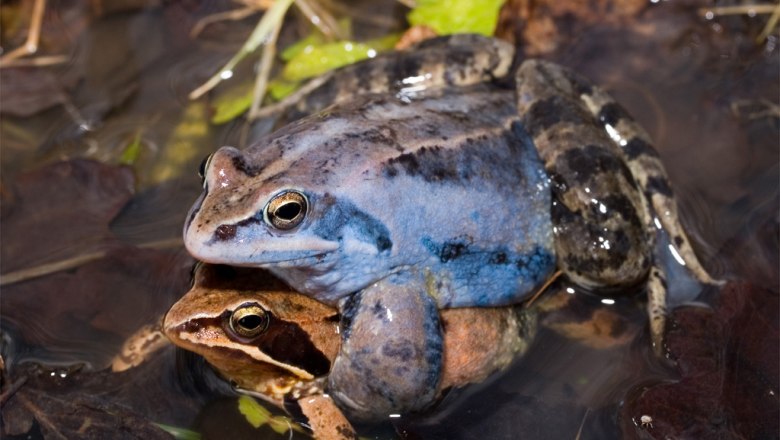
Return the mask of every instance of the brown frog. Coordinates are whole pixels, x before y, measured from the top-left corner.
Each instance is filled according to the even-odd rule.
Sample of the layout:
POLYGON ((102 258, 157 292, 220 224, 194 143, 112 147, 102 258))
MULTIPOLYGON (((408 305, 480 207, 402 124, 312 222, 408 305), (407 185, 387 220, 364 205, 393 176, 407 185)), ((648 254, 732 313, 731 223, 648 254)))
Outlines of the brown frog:
MULTIPOLYGON (((353 339, 366 339, 356 346, 372 345, 378 352, 414 347, 398 343, 400 338, 426 340, 425 335, 392 334, 392 321, 380 329, 374 319, 365 326, 359 322, 346 322, 335 309, 292 290, 265 271, 203 264, 196 269, 193 288, 171 308, 164 320, 164 332, 176 345, 204 356, 208 362, 240 390, 259 396, 277 405, 296 404, 307 418, 317 438, 330 439, 355 437, 348 419, 365 420, 360 412, 354 413, 351 408, 337 405, 330 395, 340 393, 345 399, 356 400, 375 398, 381 389, 392 382, 407 382, 407 376, 420 362, 425 363, 423 351, 408 351, 402 364, 396 355, 385 357, 389 364, 371 367, 376 374, 372 383, 359 374, 334 386, 328 379, 334 364, 347 361, 352 369, 360 369, 361 357, 350 351, 353 339)), ((433 404, 445 390, 481 381, 509 365, 513 359, 526 351, 536 331, 536 315, 515 307, 497 308, 465 308, 442 310, 441 317, 443 339, 441 372, 424 384, 413 383, 426 406, 433 404)), ((404 412, 404 402, 386 402, 382 409, 386 415, 404 412)))

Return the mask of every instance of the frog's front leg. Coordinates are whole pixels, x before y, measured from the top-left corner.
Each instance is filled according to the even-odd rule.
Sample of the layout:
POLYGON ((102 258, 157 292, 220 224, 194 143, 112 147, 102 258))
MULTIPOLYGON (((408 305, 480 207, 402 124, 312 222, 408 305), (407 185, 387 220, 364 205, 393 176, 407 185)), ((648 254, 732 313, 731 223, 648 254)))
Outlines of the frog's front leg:
POLYGON ((318 440, 344 440, 357 439, 358 437, 352 426, 330 396, 322 394, 318 394, 297 399, 297 403, 301 411, 306 418, 314 436, 318 440))
POLYGON ((328 380, 328 392, 353 420, 375 420, 385 418, 390 414, 419 411, 434 402, 442 370, 443 346, 439 314, 435 301, 427 292, 424 277, 416 272, 406 272, 394 275, 374 284, 344 300, 340 306, 342 317, 342 347, 332 367, 328 380))

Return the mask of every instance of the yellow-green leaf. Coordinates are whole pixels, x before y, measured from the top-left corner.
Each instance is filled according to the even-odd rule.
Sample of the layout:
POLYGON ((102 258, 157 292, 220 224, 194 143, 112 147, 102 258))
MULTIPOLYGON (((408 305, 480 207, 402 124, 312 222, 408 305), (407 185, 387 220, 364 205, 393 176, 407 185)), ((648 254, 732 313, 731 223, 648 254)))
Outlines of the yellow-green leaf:
POLYGON ((281 78, 277 78, 269 82, 267 92, 276 102, 281 100, 296 90, 300 86, 300 82, 295 82, 287 81, 281 78))
POLYGON ((139 130, 136 134, 132 142, 125 147, 119 159, 119 162, 124 165, 133 165, 138 159, 140 155, 141 151, 141 134, 139 130))
POLYGON ((303 429, 297 424, 292 422, 289 418, 282 416, 273 416, 270 411, 251 397, 247 396, 240 396, 238 400, 238 407, 239 411, 246 419, 250 425, 257 429, 266 423, 274 431, 279 434, 284 434, 291 430, 303 432, 303 429))
POLYGON ((325 43, 325 38, 320 32, 314 32, 289 46, 280 53, 280 58, 284 61, 288 61, 305 51, 307 48, 321 45, 325 43))
POLYGON ((434 29, 439 35, 446 35, 456 33, 477 33, 489 36, 493 34, 498 21, 498 17, 500 9, 505 0, 418 0, 416 5, 406 17, 411 25, 424 25, 434 29))
POLYGON ((271 416, 270 411, 261 405, 254 399, 248 396, 240 396, 238 400, 238 407, 239 411, 246 419, 249 424, 255 428, 258 428, 267 422, 271 416))
MULTIPOLYGON (((328 39, 316 27, 309 35, 294 43, 283 50, 280 55, 281 59, 286 62, 303 52, 303 51, 308 50, 312 47, 320 46, 326 43, 328 39)), ((338 26, 344 35, 351 35, 351 21, 348 16, 338 20, 338 26)))
POLYGON ((211 144, 211 133, 207 118, 208 108, 203 101, 189 103, 184 111, 165 144, 155 158, 154 163, 144 170, 144 175, 148 176, 144 180, 147 184, 154 185, 178 177, 185 173, 189 174, 203 154, 202 146, 211 144))
POLYGON ((174 439, 179 440, 201 440, 201 435, 194 431, 183 428, 173 426, 160 423, 154 423, 159 427, 167 432, 172 435, 174 439))
POLYGON ((283 70, 282 77, 288 81, 299 81, 319 75, 333 69, 367 58, 375 56, 378 52, 392 48, 399 37, 398 35, 390 35, 386 37, 361 43, 350 41, 343 41, 323 44, 318 46, 309 45, 288 61, 283 70))
POLYGON ((238 117, 244 113, 250 108, 253 97, 253 83, 249 81, 232 85, 217 96, 213 103, 214 109, 214 113, 210 121, 215 124, 222 124, 230 121, 238 117))

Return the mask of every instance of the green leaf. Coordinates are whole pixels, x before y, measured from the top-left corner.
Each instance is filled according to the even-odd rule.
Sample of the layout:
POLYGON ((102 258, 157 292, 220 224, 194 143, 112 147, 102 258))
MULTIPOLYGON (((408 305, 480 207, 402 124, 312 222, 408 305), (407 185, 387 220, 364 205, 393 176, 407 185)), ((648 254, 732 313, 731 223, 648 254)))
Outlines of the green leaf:
POLYGON ((296 55, 291 58, 285 66, 282 73, 282 79, 294 82, 317 76, 333 69, 371 57, 382 51, 391 49, 398 40, 399 35, 390 35, 385 37, 364 42, 343 41, 318 45, 308 45, 296 55))
POLYGON ((494 33, 500 9, 505 0, 417 0, 417 5, 411 10, 407 16, 409 23, 414 26, 419 25, 424 25, 433 29, 440 35, 446 35, 456 33, 477 33, 490 36, 494 33))
POLYGON ((173 436, 177 440, 201 440, 201 435, 197 432, 182 428, 164 424, 158 423, 154 423, 159 427, 173 436))
POLYGON ((249 424, 255 428, 258 428, 264 424, 267 423, 271 416, 270 411, 261 405, 255 400, 248 396, 240 396, 238 400, 238 407, 239 411, 246 419, 249 424))
POLYGON ((300 82, 292 82, 279 78, 269 81, 267 92, 276 102, 281 100, 295 91, 300 86, 300 82))
POLYGON ((325 38, 320 32, 314 32, 289 46, 281 52, 280 57, 283 61, 288 61, 302 53, 310 47, 318 46, 324 44, 325 38))
POLYGON ((141 134, 139 130, 136 134, 132 142, 125 147, 119 159, 119 162, 124 165, 133 165, 138 159, 140 155, 141 151, 141 134))
POLYGON ((301 432, 305 431, 296 423, 292 422, 289 418, 282 416, 273 416, 270 411, 251 397, 247 396, 240 396, 238 400, 238 407, 239 411, 246 419, 249 424, 257 429, 266 423, 274 431, 279 434, 284 434, 291 430, 301 432))
POLYGON ((253 83, 250 81, 241 83, 237 83, 218 95, 213 102, 214 109, 214 113, 210 121, 215 124, 222 124, 230 121, 240 116, 250 108, 253 97, 253 83))

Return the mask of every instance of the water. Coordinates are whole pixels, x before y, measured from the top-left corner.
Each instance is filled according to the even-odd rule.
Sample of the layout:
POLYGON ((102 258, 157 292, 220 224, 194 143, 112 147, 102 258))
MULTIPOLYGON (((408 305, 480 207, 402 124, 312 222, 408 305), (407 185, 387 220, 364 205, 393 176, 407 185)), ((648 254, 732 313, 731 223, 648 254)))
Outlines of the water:
MULTIPOLYGON (((228 4, 181 4, 91 13, 87 4, 49 5, 43 50, 70 56, 66 64, 44 69, 22 99, 9 93, 15 69, 0 69, 4 89, 0 125, 2 188, 2 274, 71 261, 67 269, 2 287, 0 298, 5 361, 12 375, 23 373, 32 361, 54 366, 86 364, 75 376, 73 387, 93 396, 106 391, 88 380, 105 367, 127 336, 144 323, 153 322, 186 290, 190 260, 180 247, 180 228, 187 210, 201 190, 196 171, 202 158, 221 144, 238 144, 244 129, 240 121, 222 126, 207 125, 210 109, 202 102, 187 102, 186 95, 227 59, 251 30, 255 18, 216 24, 195 40, 186 35, 195 19, 232 6, 228 4), (117 164, 127 146, 138 139, 141 148, 132 170, 136 189, 127 204, 92 178, 100 173, 89 167, 81 190, 109 202, 94 202, 51 182, 52 176, 24 174, 59 160, 86 157, 117 164), (43 106, 51 90, 35 95, 41 84, 53 85, 60 97, 53 106, 43 106), (42 241, 35 238, 36 230, 50 230, 53 237, 42 241), (41 109, 21 116, 22 104, 41 109), (60 198, 60 206, 45 196, 60 198)), ((675 188, 682 215, 701 258, 720 276, 744 278, 777 291, 778 170, 778 59, 774 35, 767 44, 755 44, 752 39, 763 24, 756 18, 734 17, 706 21, 684 6, 653 5, 623 28, 600 21, 575 26, 577 37, 560 30, 558 49, 548 57, 577 70, 608 89, 652 135, 675 188)), ((408 418, 364 430, 369 435, 386 439, 396 430, 407 438, 576 438, 618 438, 631 420, 620 419, 621 409, 646 387, 678 378, 674 366, 651 355, 640 297, 617 298, 615 306, 604 306, 597 297, 577 293, 587 310, 610 307, 626 320, 627 339, 606 348, 590 348, 548 327, 542 329, 528 355, 504 374, 486 384, 448 395, 435 415, 408 418)), ((222 416, 224 385, 200 363, 170 353, 155 366, 122 376, 131 383, 154 383, 150 386, 126 389, 118 400, 154 421, 185 427, 192 425, 218 438, 212 427, 222 416)), ((283 43, 297 39, 302 26, 293 22, 282 34, 283 43)), ((391 1, 384 17, 399 17, 399 6, 391 1)), ((704 300, 714 302, 717 295, 707 291, 704 300)), ((226 86, 245 80, 239 73, 226 86)), ((4 38, 4 46, 18 41, 4 38)))

